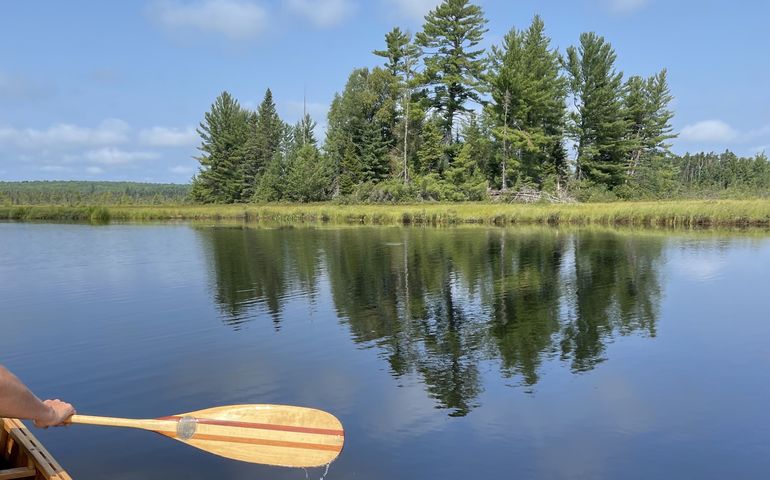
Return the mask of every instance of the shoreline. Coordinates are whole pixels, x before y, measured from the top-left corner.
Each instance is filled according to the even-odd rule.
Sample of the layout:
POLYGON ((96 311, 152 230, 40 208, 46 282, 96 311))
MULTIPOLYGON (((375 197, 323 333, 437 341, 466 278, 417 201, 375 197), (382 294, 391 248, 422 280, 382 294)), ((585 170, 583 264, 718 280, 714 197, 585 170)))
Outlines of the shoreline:
POLYGON ((150 206, 146 205, 63 206, 49 205, 0 205, 0 219, 27 221, 64 221, 102 223, 113 221, 186 220, 235 220, 256 223, 378 225, 443 225, 476 224, 500 226, 522 224, 569 225, 598 225, 613 226, 702 228, 719 227, 770 227, 770 200, 711 200, 652 202, 631 202, 559 204, 439 203, 379 205, 340 205, 331 203, 295 204, 175 205, 150 206))

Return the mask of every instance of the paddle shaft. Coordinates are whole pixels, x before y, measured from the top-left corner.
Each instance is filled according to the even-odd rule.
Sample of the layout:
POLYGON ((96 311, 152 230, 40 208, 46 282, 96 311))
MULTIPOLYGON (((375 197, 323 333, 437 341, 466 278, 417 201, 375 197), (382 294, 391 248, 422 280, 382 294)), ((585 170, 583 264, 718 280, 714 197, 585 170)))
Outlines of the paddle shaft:
POLYGON ((177 428, 177 422, 170 420, 142 419, 133 419, 110 417, 106 417, 83 415, 73 415, 68 421, 68 423, 77 424, 82 424, 140 429, 164 433, 175 433, 177 428))

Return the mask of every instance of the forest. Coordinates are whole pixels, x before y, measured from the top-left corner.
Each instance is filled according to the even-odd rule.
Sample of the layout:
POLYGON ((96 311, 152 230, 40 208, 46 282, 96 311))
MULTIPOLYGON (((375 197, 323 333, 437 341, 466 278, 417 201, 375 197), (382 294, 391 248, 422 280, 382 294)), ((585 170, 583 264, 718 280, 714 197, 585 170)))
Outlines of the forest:
POLYGON ((0 204, 17 205, 130 205, 139 204, 148 205, 179 204, 188 200, 190 189, 189 185, 124 182, 66 181, 25 181, 23 182, 0 182, 0 204))
POLYGON ((382 46, 371 53, 381 59, 382 66, 353 69, 343 90, 335 95, 328 114, 324 140, 316 138, 316 122, 307 114, 294 126, 279 118, 270 88, 255 112, 246 109, 226 90, 218 96, 200 124, 200 170, 192 180, 191 199, 199 203, 300 202, 332 200, 347 203, 515 199, 521 192, 556 201, 764 196, 770 191, 770 166, 764 153, 746 159, 730 152, 677 155, 671 153, 673 102, 665 68, 648 76, 626 76, 616 68, 617 53, 606 39, 592 32, 581 34, 577 44, 561 52, 552 47, 543 20, 537 15, 526 29, 511 28, 501 43, 488 50, 479 47, 488 31, 483 9, 467 0, 446 0, 426 15, 422 30, 413 35, 396 27, 386 35, 382 46))

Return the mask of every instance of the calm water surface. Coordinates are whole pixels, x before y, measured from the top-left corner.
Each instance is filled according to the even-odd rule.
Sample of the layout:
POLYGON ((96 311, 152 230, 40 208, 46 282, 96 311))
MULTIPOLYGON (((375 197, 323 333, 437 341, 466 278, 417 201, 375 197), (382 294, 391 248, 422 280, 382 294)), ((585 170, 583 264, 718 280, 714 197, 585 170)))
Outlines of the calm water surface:
MULTIPOLYGON (((24 379, 40 396, 65 398, 86 414, 150 418, 223 404, 280 403, 311 406, 334 412, 346 425, 346 449, 329 470, 327 479, 607 478, 628 479, 673 478, 715 479, 768 478, 770 464, 770 238, 708 234, 624 233, 600 230, 506 229, 301 228, 265 229, 179 225, 55 225, 3 223, 0 228, 0 361, 24 379)), ((305 471, 250 465, 218 458, 148 432, 78 426, 35 432, 75 479, 208 479, 235 478, 306 479, 305 471)), ((324 469, 312 469, 307 476, 320 479, 324 469)))

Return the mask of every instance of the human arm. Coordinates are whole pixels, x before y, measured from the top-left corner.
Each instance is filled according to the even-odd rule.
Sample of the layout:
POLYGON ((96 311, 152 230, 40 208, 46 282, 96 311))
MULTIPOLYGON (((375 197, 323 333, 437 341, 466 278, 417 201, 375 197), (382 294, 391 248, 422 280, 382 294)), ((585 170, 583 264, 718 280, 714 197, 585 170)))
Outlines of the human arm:
POLYGON ((42 401, 37 397, 14 375, 0 364, 0 417, 9 417, 33 420, 36 426, 43 428, 63 424, 75 411, 71 405, 57 399, 42 401))

